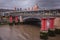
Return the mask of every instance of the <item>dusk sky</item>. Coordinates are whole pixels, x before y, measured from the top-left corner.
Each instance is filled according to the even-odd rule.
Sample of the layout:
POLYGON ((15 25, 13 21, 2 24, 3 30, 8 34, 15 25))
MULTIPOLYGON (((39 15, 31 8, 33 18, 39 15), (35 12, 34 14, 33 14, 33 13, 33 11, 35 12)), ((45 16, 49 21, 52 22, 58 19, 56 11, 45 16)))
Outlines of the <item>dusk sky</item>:
POLYGON ((50 9, 54 8, 52 9, 59 8, 60 8, 60 0, 0 0, 0 8, 4 8, 13 9, 14 7, 21 8, 27 8, 32 7, 36 4, 38 4, 39 8, 40 8, 44 9, 42 8, 50 9))

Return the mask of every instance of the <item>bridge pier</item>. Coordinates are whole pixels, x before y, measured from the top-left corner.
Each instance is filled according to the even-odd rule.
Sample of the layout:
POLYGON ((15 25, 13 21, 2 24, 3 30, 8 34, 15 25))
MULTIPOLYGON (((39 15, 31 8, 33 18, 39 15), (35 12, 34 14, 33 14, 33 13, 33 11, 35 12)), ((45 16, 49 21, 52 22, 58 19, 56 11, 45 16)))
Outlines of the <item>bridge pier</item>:
POLYGON ((47 18, 42 18, 41 21, 41 25, 40 34, 40 38, 43 39, 48 39, 48 34, 47 23, 47 18))
POLYGON ((18 23, 18 16, 15 16, 15 25, 19 24, 18 23))
POLYGON ((48 35, 52 37, 56 36, 55 35, 55 31, 54 22, 55 18, 49 18, 49 26, 48 35))
POLYGON ((23 24, 23 19, 21 15, 19 18, 20 22, 20 24, 23 24))
POLYGON ((56 18, 55 21, 55 27, 56 25, 55 29, 55 33, 60 35, 60 18, 56 18))
POLYGON ((12 26, 13 24, 13 17, 11 15, 9 18, 9 25, 12 26))

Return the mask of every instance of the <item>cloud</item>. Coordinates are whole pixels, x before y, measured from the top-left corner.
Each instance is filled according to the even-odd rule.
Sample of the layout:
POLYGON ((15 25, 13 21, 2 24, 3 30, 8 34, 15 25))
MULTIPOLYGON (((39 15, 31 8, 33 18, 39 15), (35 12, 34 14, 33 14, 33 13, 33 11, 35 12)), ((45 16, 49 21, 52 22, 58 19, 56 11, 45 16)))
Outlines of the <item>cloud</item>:
POLYGON ((60 8, 60 0, 32 0, 34 1, 30 0, 0 0, 0 8, 14 8, 16 6, 18 8, 26 8, 34 6, 35 4, 39 4, 37 5, 41 8, 51 9, 50 8, 52 9, 53 8, 60 8))

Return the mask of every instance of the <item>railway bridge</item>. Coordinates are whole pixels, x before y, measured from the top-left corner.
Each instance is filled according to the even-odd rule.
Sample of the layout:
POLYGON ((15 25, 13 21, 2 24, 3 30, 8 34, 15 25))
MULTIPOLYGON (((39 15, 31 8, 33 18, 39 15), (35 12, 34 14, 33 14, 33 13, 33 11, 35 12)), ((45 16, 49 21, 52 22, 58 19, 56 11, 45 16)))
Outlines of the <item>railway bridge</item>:
POLYGON ((41 26, 40 33, 40 38, 47 38, 47 33, 49 33, 50 36, 55 36, 54 31, 55 31, 54 22, 55 19, 60 17, 60 11, 59 13, 60 10, 56 9, 52 10, 44 10, 32 11, 18 11, 6 12, 1 12, 0 15, 3 16, 10 16, 10 15, 14 16, 18 16, 18 17, 20 20, 20 22, 31 21, 34 19, 34 21, 40 21, 41 26), (48 23, 49 21, 49 25, 47 25, 48 23), (44 37, 45 35, 46 37, 44 37))

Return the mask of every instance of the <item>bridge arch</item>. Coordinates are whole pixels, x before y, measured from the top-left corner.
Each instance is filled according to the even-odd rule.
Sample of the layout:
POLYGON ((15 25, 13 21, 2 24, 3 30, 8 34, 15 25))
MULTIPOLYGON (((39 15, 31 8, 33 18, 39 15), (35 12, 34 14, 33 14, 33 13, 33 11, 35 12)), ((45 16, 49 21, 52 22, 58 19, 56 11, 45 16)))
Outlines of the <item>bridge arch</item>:
POLYGON ((27 19, 32 18, 41 20, 40 19, 40 17, 34 17, 36 16, 32 17, 24 17, 23 20, 24 21, 27 19))
POLYGON ((24 23, 29 24, 41 26, 41 22, 40 18, 31 17, 27 17, 23 19, 24 23))

